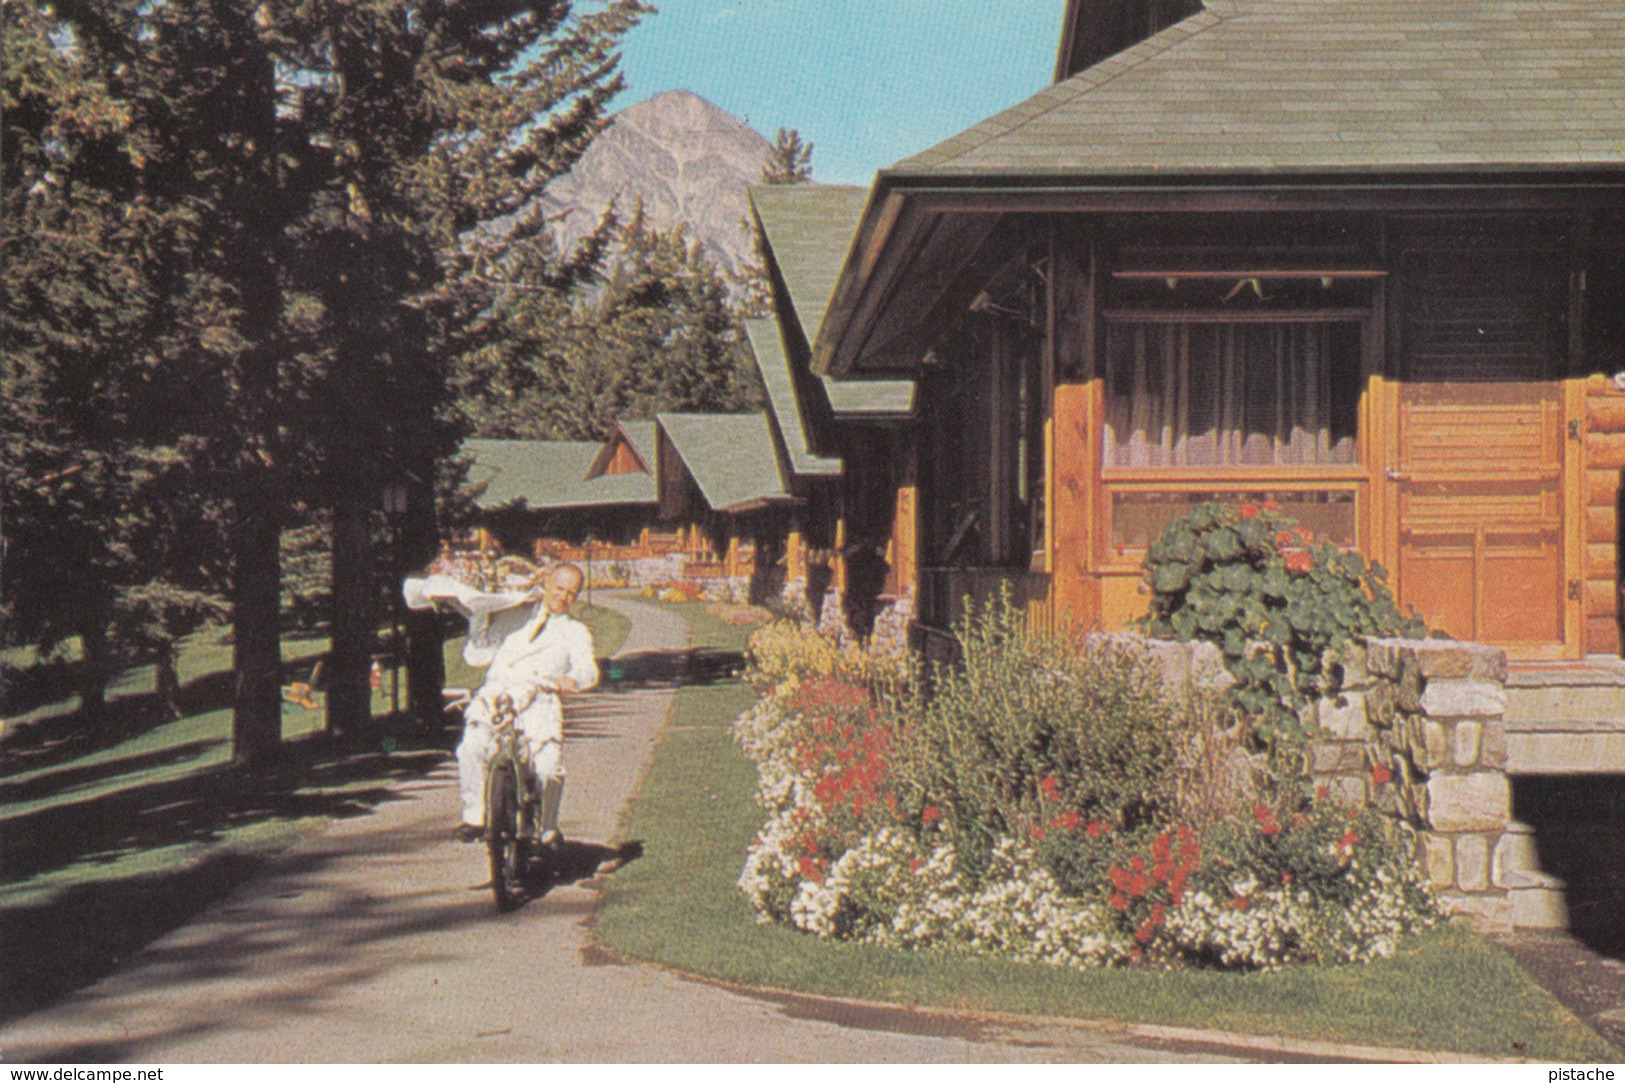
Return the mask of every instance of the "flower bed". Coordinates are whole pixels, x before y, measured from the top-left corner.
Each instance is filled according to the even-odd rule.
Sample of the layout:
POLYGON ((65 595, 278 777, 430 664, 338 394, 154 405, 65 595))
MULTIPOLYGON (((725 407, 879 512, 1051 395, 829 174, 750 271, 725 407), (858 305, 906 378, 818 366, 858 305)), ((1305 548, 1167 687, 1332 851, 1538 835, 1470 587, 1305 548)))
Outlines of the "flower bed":
POLYGON ((1302 778, 1270 775, 1262 763, 1232 800, 1215 804, 1212 756, 1213 727, 1234 724, 1218 709, 1171 706, 1146 668, 1124 652, 1059 643, 1027 634, 1018 615, 996 610, 959 629, 967 653, 963 670, 935 672, 927 699, 919 674, 901 674, 897 661, 837 649, 808 630, 776 623, 753 636, 753 681, 764 696, 736 724, 736 738, 759 768, 758 800, 768 818, 749 850, 739 883, 762 921, 781 921, 815 935, 906 947, 994 953, 1073 968, 1126 963, 1254 969, 1304 962, 1351 962, 1392 954, 1404 936, 1433 922, 1437 913, 1398 827, 1371 809, 1347 810, 1323 792, 1305 797, 1302 778))

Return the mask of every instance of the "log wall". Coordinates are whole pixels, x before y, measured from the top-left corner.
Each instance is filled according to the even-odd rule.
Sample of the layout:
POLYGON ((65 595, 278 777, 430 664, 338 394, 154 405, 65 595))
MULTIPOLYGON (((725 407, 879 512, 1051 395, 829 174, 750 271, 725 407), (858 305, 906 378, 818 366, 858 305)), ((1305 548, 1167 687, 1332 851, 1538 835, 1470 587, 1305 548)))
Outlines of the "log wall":
POLYGON ((1610 377, 1595 375, 1588 378, 1586 390, 1586 489, 1584 586, 1585 650, 1587 654, 1620 654, 1622 645, 1619 618, 1619 501, 1622 473, 1625 469, 1625 392, 1616 389, 1610 377))

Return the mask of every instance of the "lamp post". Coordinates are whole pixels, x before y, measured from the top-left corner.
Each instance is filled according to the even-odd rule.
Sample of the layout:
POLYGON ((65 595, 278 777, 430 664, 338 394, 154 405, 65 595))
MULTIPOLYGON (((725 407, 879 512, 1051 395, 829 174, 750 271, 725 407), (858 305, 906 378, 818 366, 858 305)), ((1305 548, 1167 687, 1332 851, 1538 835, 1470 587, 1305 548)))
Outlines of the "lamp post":
POLYGON ((592 557, 591 546, 595 536, 590 530, 586 536, 584 543, 585 559, 585 575, 586 597, 588 606, 592 606, 592 557))
POLYGON ((408 488, 405 482, 397 479, 386 482, 381 492, 381 506, 391 525, 391 560, 392 578, 390 594, 392 599, 391 686, 391 712, 398 716, 401 709, 400 674, 403 657, 402 645, 403 634, 400 608, 402 603, 401 583, 403 578, 401 566, 401 520, 408 509, 408 488))

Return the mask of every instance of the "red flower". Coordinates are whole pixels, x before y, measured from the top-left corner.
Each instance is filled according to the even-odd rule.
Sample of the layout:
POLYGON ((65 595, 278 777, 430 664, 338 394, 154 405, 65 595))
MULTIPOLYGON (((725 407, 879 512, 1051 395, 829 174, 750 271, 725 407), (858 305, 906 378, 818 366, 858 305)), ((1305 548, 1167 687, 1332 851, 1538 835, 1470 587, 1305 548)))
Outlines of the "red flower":
POLYGON ((1262 508, 1267 511, 1279 511, 1279 506, 1278 502, 1272 499, 1267 499, 1262 502, 1262 508))
POLYGON ((1253 518, 1259 515, 1259 509, 1256 505, 1249 503, 1245 503, 1240 506, 1239 513, 1242 518, 1253 518))
POLYGON ((1301 525, 1294 526, 1294 531, 1304 544, 1311 542, 1313 536, 1311 531, 1301 525))
POLYGON ((1064 831, 1077 831, 1083 824, 1081 814, 1074 810, 1070 810, 1053 819, 1050 825, 1052 829, 1064 831))
POLYGON ((1052 776, 1046 776, 1039 781, 1039 788, 1046 799, 1053 801, 1057 799, 1058 795, 1058 784, 1056 779, 1052 776))
POLYGON ((1115 909, 1122 911, 1126 910, 1128 906, 1128 899, 1120 892, 1114 892, 1108 899, 1109 904, 1115 909))
POLYGON ((1360 836, 1352 830, 1345 833, 1340 841, 1340 849, 1346 851, 1351 850, 1358 841, 1360 836))
POLYGON ((1101 836, 1110 832, 1110 825, 1102 821, 1091 821, 1085 829, 1085 834, 1089 837, 1096 838, 1101 836))
POLYGON ((804 878, 817 882, 822 882, 823 874, 816 861, 811 857, 803 857, 799 864, 799 869, 804 878))
POLYGON ((1280 833, 1281 830, 1274 816, 1273 811, 1264 805, 1256 805, 1253 810, 1253 815, 1260 827, 1261 833, 1267 836, 1280 833))
POLYGON ((923 860, 919 858, 912 858, 909 864, 910 873, 917 875, 924 864, 923 860))
POLYGON ((1275 543, 1278 549, 1283 549, 1291 545, 1294 540, 1294 535, 1288 531, 1282 531, 1277 533, 1275 539, 1275 543))
POLYGON ((1391 781, 1393 776, 1387 766, 1381 763, 1377 763, 1372 766, 1371 776, 1373 785, 1381 785, 1391 781))
POLYGON ((1310 553, 1303 551, 1294 551, 1285 555, 1285 567, 1289 572, 1300 573, 1307 573, 1312 569, 1313 561, 1310 553))
POLYGON ((933 805, 928 805, 921 811, 921 818, 922 824, 928 826, 938 821, 941 817, 940 809, 933 805))

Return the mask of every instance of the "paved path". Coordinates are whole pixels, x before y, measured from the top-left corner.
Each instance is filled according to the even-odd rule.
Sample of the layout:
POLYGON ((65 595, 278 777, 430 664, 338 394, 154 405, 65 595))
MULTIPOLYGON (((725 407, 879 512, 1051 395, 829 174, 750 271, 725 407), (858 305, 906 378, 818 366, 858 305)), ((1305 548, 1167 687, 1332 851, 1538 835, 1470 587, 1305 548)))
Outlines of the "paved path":
MULTIPOLYGON (((748 1061, 918 1062, 1088 1060, 1121 1062, 1229 1059, 1200 1049, 1131 1041, 1122 1029, 855 1007, 813 998, 751 996, 641 965, 604 964, 585 927, 603 887, 603 875, 560 887, 508 916, 494 913, 482 848, 448 841, 457 814, 454 769, 449 763, 366 816, 340 822, 289 850, 268 871, 149 947, 115 974, 0 1030, 0 1062, 139 1062, 748 1061)), ((579 697, 567 715, 568 784, 562 825, 570 839, 614 846, 622 814, 649 760, 672 697, 671 688, 649 683, 579 697)), ((687 630, 671 613, 627 599, 602 598, 634 620, 622 656, 642 657, 684 646, 687 630)), ((603 851, 578 842, 572 851, 594 861, 603 851)))

